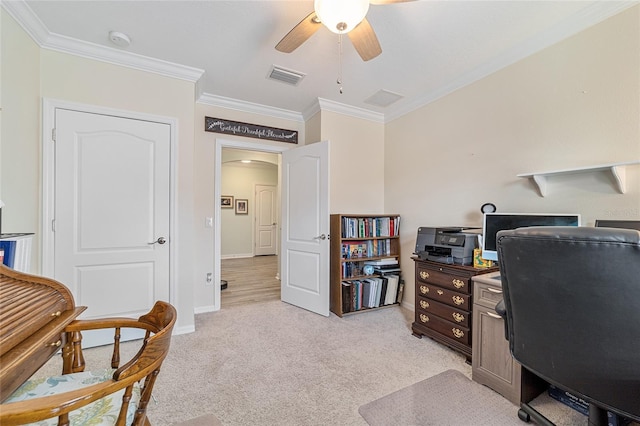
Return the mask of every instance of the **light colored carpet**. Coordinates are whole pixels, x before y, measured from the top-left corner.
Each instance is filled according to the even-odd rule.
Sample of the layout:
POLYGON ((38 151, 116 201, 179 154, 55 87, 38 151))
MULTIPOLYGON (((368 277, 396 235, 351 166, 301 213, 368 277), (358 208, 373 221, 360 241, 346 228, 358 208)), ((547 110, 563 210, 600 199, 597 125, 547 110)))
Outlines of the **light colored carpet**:
POLYGON ((209 414, 210 415, 205 415, 189 420, 182 422, 176 423, 171 426, 222 426, 219 420, 214 416, 209 414))
MULTIPOLYGON (((221 309, 217 312, 196 315, 196 332, 172 337, 170 352, 154 387, 154 400, 148 406, 148 416, 153 426, 165 426, 211 414, 226 426, 246 425, 311 426, 317 425, 366 426, 366 422, 358 412, 359 406, 453 368, 470 378, 471 368, 463 356, 427 338, 418 339, 410 333, 414 313, 399 306, 340 318, 332 314, 327 318, 279 301, 272 301, 221 309)), ((110 347, 101 347, 84 351, 89 368, 99 360, 102 367, 110 358, 110 347)), ((60 357, 55 357, 37 375, 58 374, 61 369, 60 357)), ((139 344, 125 341, 122 345, 123 361, 134 354, 139 344)))
MULTIPOLYGON (((517 418, 517 407, 494 391, 471 380, 457 370, 449 370, 404 388, 360 407, 359 411, 370 426, 415 425, 436 425, 443 426, 474 425, 481 426, 508 425, 521 426, 525 424, 517 418)), ((545 414, 557 424, 584 424, 587 418, 578 412, 568 408, 545 414)))

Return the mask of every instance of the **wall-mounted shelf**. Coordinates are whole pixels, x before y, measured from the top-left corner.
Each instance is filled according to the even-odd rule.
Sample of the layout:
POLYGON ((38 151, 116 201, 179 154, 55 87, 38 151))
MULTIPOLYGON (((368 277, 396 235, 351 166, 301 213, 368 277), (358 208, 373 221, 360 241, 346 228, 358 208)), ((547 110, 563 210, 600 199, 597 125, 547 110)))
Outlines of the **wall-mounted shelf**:
POLYGON ((625 179, 626 181, 626 166, 635 165, 640 164, 640 161, 633 161, 629 162, 624 162, 590 166, 578 168, 533 173, 519 174, 516 176, 524 178, 531 178, 537 186, 542 197, 545 197, 548 193, 547 183, 549 177, 571 174, 582 173, 588 173, 605 172, 611 174, 615 188, 619 193, 624 194, 626 190, 625 179))

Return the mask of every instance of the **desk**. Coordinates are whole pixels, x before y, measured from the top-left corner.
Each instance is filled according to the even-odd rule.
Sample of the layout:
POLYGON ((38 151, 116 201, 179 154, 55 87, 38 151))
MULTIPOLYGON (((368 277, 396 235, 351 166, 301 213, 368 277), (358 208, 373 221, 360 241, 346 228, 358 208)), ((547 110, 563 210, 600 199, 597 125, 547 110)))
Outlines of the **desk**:
POLYGON ((521 402, 529 402, 546 389, 547 383, 524 368, 512 358, 509 348, 509 343, 505 336, 504 320, 495 311, 495 305, 503 298, 499 271, 473 277, 474 293, 473 316, 472 379, 496 391, 515 404, 519 406, 521 402))
POLYGON ((50 279, 19 273, 2 265, 0 271, 0 333, 0 402, 5 400, 16 389, 61 349, 68 360, 73 352, 72 343, 67 341, 66 325, 74 321, 87 307, 77 307, 69 290, 61 284, 50 279))

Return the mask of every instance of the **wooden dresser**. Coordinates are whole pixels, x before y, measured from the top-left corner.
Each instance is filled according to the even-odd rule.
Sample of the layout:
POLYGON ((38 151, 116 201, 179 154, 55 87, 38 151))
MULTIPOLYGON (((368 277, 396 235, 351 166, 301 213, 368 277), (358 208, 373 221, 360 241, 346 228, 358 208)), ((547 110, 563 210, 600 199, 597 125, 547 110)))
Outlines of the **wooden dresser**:
POLYGON ((415 319, 412 325, 413 335, 418 337, 427 336, 465 355, 469 363, 472 358, 472 341, 473 327, 472 320, 473 292, 472 277, 481 274, 497 271, 497 267, 478 269, 468 266, 446 264, 414 258, 415 264, 415 319))
POLYGON ((0 384, 0 402, 4 400, 59 350, 71 351, 66 344, 66 335, 63 331, 65 327, 80 315, 86 308, 76 306, 72 295, 68 288, 53 280, 18 272, 0 264, 0 384))

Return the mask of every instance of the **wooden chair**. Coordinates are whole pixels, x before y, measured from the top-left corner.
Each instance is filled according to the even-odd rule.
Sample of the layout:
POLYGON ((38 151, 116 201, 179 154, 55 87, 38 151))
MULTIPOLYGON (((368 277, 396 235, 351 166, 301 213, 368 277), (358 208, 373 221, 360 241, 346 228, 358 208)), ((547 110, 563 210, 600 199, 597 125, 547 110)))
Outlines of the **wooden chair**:
POLYGON ((113 318, 89 320, 74 320, 64 330, 68 342, 63 346, 63 374, 59 376, 27 381, 0 405, 0 423, 4 426, 17 425, 39 422, 37 426, 46 425, 77 425, 81 424, 102 425, 151 425, 146 415, 146 410, 157 375, 169 349, 172 330, 177 316, 175 308, 166 302, 158 301, 148 313, 137 319, 123 318, 113 318), (111 367, 105 371, 84 372, 85 362, 81 348, 82 330, 115 329, 111 367), (120 367, 120 333, 123 328, 144 329, 145 335, 137 355, 120 367), (40 422, 49 419, 45 424, 40 422))

